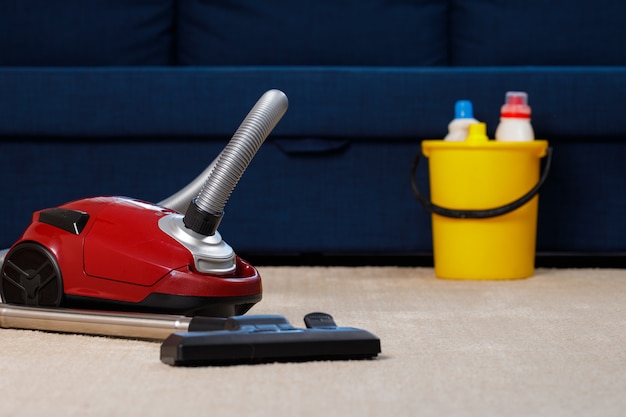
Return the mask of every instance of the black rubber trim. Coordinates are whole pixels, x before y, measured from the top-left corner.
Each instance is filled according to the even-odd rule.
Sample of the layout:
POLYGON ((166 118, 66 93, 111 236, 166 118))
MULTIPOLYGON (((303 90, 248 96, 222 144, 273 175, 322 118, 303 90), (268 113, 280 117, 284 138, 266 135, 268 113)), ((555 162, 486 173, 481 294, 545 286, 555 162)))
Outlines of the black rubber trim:
POLYGON ((74 210, 58 208, 52 208, 41 211, 39 217, 39 222, 51 225, 71 233, 78 235, 83 231, 89 219, 89 215, 85 212, 74 210))
POLYGON ((209 213, 199 208, 196 203, 196 198, 190 204, 183 219, 183 222, 186 227, 204 236, 213 236, 217 230, 224 213, 215 214, 209 213))
POLYGON ((66 303, 65 307, 72 308, 137 312, 171 314, 177 314, 191 316, 227 317, 243 314, 262 299, 262 293, 250 296, 232 297, 204 297, 173 295, 160 293, 153 293, 138 303, 127 302, 71 295, 66 295, 66 303))

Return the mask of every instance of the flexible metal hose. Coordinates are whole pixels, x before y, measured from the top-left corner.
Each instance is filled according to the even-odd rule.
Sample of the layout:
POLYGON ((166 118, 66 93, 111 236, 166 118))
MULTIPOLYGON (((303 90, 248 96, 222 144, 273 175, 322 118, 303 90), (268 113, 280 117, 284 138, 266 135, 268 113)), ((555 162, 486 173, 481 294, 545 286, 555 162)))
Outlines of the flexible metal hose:
POLYGON ((214 166, 195 199, 192 200, 183 220, 186 227, 196 232, 206 236, 214 234, 223 214, 224 208, 234 189, 256 153, 267 137, 286 112, 288 105, 288 99, 282 91, 273 89, 266 92, 257 102, 245 118, 225 148, 220 154, 216 161, 214 166))

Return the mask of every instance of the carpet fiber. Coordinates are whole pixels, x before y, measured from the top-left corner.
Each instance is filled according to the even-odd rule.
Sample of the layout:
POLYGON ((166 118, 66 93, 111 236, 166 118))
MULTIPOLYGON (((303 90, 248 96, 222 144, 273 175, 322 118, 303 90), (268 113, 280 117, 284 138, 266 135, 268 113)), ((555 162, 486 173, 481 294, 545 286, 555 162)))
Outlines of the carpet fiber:
POLYGON ((539 269, 532 279, 513 281, 451 281, 436 279, 430 268, 321 268, 263 267, 264 299, 248 314, 283 314, 295 327, 303 327, 302 316, 315 310, 332 314, 338 325, 365 328, 381 338, 382 354, 375 360, 244 365, 221 367, 176 368, 159 362, 159 343, 92 336, 58 334, 26 330, 0 329, 0 416, 196 416, 219 415, 248 416, 326 416, 343 415, 366 416, 619 416, 626 412, 626 271, 614 269, 539 269))

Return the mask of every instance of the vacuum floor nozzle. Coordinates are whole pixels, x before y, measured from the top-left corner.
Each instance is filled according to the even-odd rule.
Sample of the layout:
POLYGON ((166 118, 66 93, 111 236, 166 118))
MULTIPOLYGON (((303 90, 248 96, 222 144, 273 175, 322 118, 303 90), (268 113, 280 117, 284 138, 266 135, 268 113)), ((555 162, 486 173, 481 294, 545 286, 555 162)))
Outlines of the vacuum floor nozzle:
POLYGON ((310 313, 305 318, 306 328, 295 328, 282 316, 273 315, 235 316, 224 320, 222 330, 179 332, 171 335, 161 344, 161 361, 169 365, 180 366, 231 365, 238 364, 249 364, 273 362, 298 362, 320 360, 370 359, 376 357, 381 351, 380 339, 368 331, 355 328, 336 326, 331 316, 324 313, 310 313))

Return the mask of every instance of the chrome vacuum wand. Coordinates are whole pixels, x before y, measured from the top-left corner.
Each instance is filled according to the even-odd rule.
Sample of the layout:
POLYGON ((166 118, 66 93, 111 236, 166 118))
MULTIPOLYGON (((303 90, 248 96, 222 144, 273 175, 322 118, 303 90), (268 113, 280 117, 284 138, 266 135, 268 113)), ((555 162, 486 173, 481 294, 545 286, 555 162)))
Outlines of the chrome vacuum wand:
MULTIPOLYGON (((0 328, 9 328, 39 330, 66 333, 102 335, 137 339, 162 340, 174 332, 188 331, 193 330, 192 323, 199 321, 203 324, 209 320, 203 317, 195 318, 162 314, 128 313, 108 311, 96 311, 20 306, 0 303, 0 328)), ((196 330, 200 329, 205 330, 210 328, 196 326, 196 330)))

